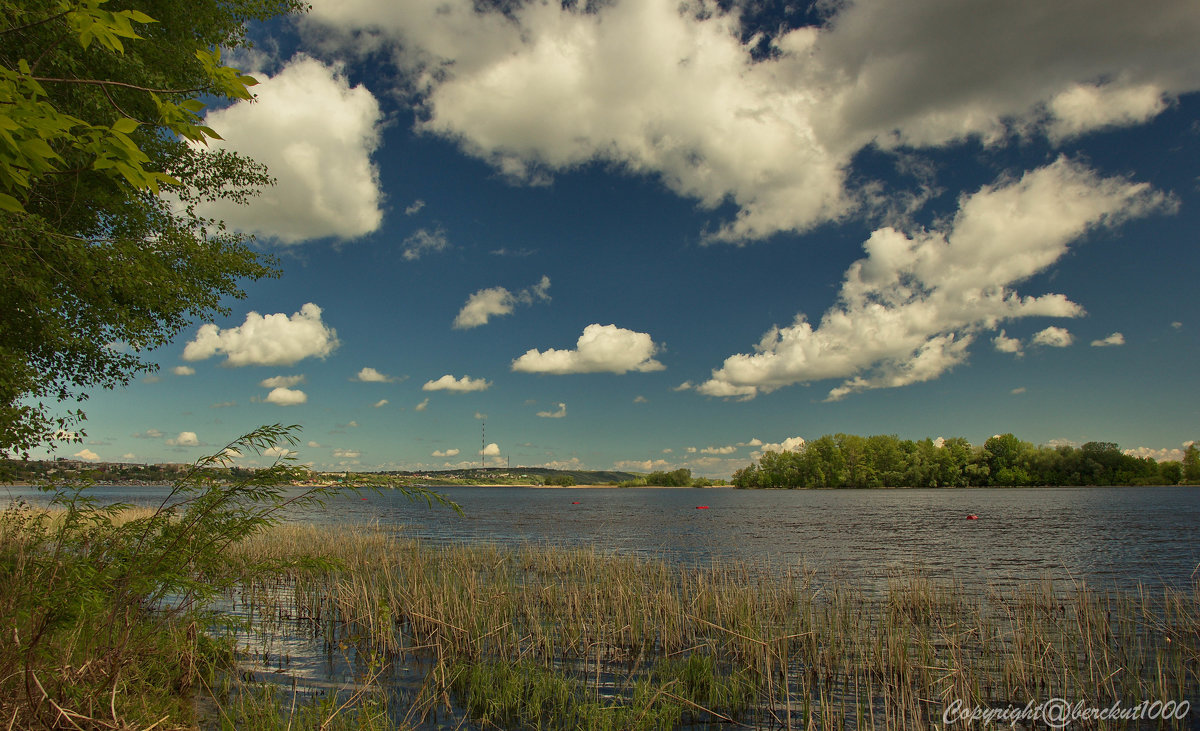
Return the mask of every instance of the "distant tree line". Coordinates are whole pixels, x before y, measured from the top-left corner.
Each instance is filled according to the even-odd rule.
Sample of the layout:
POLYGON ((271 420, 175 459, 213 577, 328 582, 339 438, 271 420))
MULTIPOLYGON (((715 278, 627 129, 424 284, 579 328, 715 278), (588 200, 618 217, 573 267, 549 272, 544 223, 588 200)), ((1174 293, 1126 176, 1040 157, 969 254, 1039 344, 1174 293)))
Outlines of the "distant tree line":
POLYGON ((1089 442, 1079 446, 1036 446, 1009 434, 994 436, 980 446, 973 446, 965 438, 902 440, 894 435, 863 436, 840 434, 819 437, 796 451, 766 452, 754 463, 733 473, 732 482, 738 488, 813 488, 1026 486, 1133 485, 1200 483, 1200 452, 1194 444, 1187 447, 1183 460, 1162 462, 1126 455, 1113 442, 1089 442))

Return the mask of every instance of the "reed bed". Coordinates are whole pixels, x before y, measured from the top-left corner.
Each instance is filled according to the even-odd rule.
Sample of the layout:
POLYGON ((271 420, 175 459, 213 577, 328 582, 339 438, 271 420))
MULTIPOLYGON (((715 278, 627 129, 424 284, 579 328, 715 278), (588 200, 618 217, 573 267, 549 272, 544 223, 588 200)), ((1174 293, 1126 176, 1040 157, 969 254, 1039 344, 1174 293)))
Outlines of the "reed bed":
MULTIPOLYGON (((354 680, 346 685, 397 727, 420 727, 455 718, 486 728, 656 729, 736 724, 763 728, 847 729, 942 728, 945 708, 1021 707, 1060 698, 1092 708, 1149 701, 1200 703, 1200 587, 1114 591, 1046 580, 1008 591, 975 592, 917 573, 895 576, 883 594, 868 595, 843 581, 827 581, 803 568, 769 572, 731 563, 685 568, 658 560, 551 546, 434 545, 409 539, 377 526, 337 527, 285 524, 239 543, 231 556, 250 565, 273 561, 279 568, 271 581, 247 580, 228 596, 233 610, 248 620, 240 641, 245 653, 286 673, 285 640, 301 636, 339 658, 354 680)), ((1134 728, 1123 721, 1096 721, 1085 728, 1134 728)), ((1161 726, 1187 728, 1195 713, 1161 726)))

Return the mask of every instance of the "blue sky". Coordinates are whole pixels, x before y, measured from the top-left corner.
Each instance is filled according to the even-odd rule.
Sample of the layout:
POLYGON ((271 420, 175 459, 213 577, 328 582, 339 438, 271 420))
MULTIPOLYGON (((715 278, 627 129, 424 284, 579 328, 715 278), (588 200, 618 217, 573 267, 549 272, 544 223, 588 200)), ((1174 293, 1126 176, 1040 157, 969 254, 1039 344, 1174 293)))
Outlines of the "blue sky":
POLYGON ((231 58, 259 79, 258 100, 209 113, 227 146, 267 163, 278 183, 248 207, 211 210, 281 261, 282 278, 251 283, 228 317, 196 325, 154 354, 160 373, 87 401, 87 437, 58 454, 99 460, 190 461, 264 422, 303 425, 299 459, 320 469, 437 469, 479 462, 484 422, 489 464, 644 470, 685 468, 723 478, 762 452, 834 432, 984 439, 1007 431, 1039 444, 1110 440, 1138 453, 1168 458, 1200 433, 1196 399, 1200 198, 1200 9, 1188 2, 960 2, 956 0, 796 4, 614 1, 587 10, 530 2, 488 12, 469 0, 319 0, 307 16, 251 29, 257 46, 231 58))

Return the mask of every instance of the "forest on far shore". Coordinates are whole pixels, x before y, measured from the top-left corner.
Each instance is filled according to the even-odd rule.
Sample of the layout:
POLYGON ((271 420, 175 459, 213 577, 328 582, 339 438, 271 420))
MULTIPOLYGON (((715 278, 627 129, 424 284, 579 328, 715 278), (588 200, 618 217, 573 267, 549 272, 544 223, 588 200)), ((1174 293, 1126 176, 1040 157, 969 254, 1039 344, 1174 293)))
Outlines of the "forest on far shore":
POLYGON ((1021 440, 1010 433, 991 437, 981 446, 974 446, 964 438, 903 440, 894 435, 857 436, 838 433, 808 442, 795 451, 765 451, 757 462, 734 472, 731 483, 740 488, 820 488, 1019 486, 1166 485, 1200 483, 1200 452, 1195 444, 1188 445, 1181 461, 1163 461, 1124 454, 1114 442, 1089 442, 1079 446, 1037 446, 1021 440))

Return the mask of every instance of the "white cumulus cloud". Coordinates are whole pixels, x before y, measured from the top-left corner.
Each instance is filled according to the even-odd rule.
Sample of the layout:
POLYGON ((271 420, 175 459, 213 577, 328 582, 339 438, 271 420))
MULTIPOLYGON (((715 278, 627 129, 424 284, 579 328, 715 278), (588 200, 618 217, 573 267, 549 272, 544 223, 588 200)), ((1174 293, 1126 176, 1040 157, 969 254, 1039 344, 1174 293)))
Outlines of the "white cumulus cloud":
POLYGON ((373 404, 373 408, 380 408, 390 403, 388 399, 381 399, 373 404))
POLYGON ((307 19, 357 51, 369 37, 371 50, 389 50, 402 69, 405 88, 416 89, 425 109, 418 129, 446 137, 513 180, 537 183, 591 161, 608 162, 633 174, 654 176, 674 192, 712 208, 731 201, 738 212, 711 234, 715 240, 743 241, 839 219, 859 206, 866 194, 849 182, 851 162, 859 150, 938 147, 972 138, 997 147, 1023 137, 1044 137, 1052 144, 1099 129, 1146 122, 1183 94, 1200 89, 1200 56, 1193 51, 1200 32, 1200 8, 1186 2, 1131 3, 1126 0, 1040 1, 880 0, 817 4, 829 11, 821 24, 780 32, 768 40, 772 54, 756 60, 752 55, 762 38, 744 33, 737 2, 728 11, 704 0, 617 0, 601 3, 510 3, 488 11, 472 0, 316 0, 307 19))
POLYGON ((361 456, 361 451, 353 449, 343 448, 337 448, 333 450, 333 456, 336 458, 355 459, 361 456))
POLYGON ((1069 331, 1064 328, 1055 326, 1050 326, 1034 334, 1031 342, 1036 345, 1051 347, 1069 347, 1073 342, 1073 337, 1069 331))
POLYGON ((1179 448, 1161 448, 1137 447, 1139 448, 1123 449, 1123 453, 1130 456, 1141 458, 1151 458, 1158 462, 1173 461, 1181 461, 1184 456, 1184 450, 1179 448))
POLYGON ((559 374, 607 372, 621 374, 631 371, 645 372, 661 370, 665 367, 652 357, 660 350, 649 335, 611 325, 590 324, 578 339, 574 350, 547 349, 544 353, 533 348, 512 362, 512 370, 517 372, 559 374))
POLYGON ((539 411, 536 415, 543 418, 565 418, 567 411, 565 403, 558 403, 558 409, 554 411, 539 411))
POLYGON ((187 376, 195 374, 195 369, 189 366, 181 366, 183 365, 172 368, 172 373, 178 376, 187 376))
POLYGON ((305 381, 305 376, 301 374, 286 376, 277 376, 268 378, 261 381, 259 385, 264 388, 289 388, 305 381))
POLYGON ((545 301, 550 299, 548 292, 550 285, 550 278, 544 275, 537 284, 514 293, 503 287, 496 287, 480 290, 470 295, 467 301, 454 320, 453 327, 457 329, 468 329, 484 325, 492 317, 511 314, 516 305, 531 305, 536 301, 545 301))
POLYGON ((100 459, 99 455, 90 449, 85 448, 73 455, 75 457, 81 460, 90 461, 99 461, 100 459))
POLYGON ((382 373, 372 367, 363 367, 352 380, 361 382, 382 383, 393 382, 398 379, 382 373))
POLYGON ((437 379, 429 381, 422 386, 422 390, 429 391, 437 391, 442 390, 454 392, 464 392, 483 391, 490 387, 491 382, 484 379, 473 379, 467 376, 457 379, 449 373, 437 379))
MULTIPOLYGON (((1146 185, 1115 178, 1101 178, 1083 166, 1062 158, 1048 166, 1026 173, 1021 179, 988 186, 960 200, 958 214, 943 228, 905 233, 889 227, 876 230, 864 244, 866 255, 848 268, 837 301, 815 326, 800 313, 790 326, 774 327, 762 336, 753 353, 732 355, 696 390, 711 396, 747 399, 789 385, 829 379, 845 379, 827 395, 831 401, 865 389, 897 387, 934 379, 966 359, 969 347, 979 331, 994 328, 1001 322, 1030 316, 1075 317, 1084 309, 1061 294, 1021 296, 1014 287, 1060 260, 1071 243, 1093 228, 1163 209, 1169 202, 1146 185)), ((1033 342, 1046 345, 1053 336, 1044 330, 1033 342)), ((996 345, 1013 347, 1002 335, 996 345)))
POLYGON ((289 406, 302 404, 306 402, 308 398, 306 393, 300 390, 283 387, 277 387, 270 391, 265 398, 265 402, 281 406, 289 406))
POLYGON ((204 205, 203 214, 223 220, 238 230, 269 237, 286 244, 327 237, 353 239, 377 230, 383 218, 378 171, 370 158, 378 146, 382 116, 377 99, 363 86, 350 87, 341 70, 305 56, 296 57, 274 76, 256 73, 255 102, 243 101, 209 113, 205 121, 225 138, 210 144, 241 153, 267 166, 276 183, 242 206, 226 200, 204 205))
POLYGON ((993 345, 997 351, 1011 353, 1017 356, 1023 355, 1023 352, 1021 340, 1017 338, 1011 338, 1007 336, 1005 330, 1001 330, 992 340, 993 345))
POLYGON ((483 456, 500 456, 500 449, 496 443, 489 443, 481 450, 480 454, 483 456))
POLYGON ((186 344, 183 354, 184 360, 195 361, 223 354, 230 366, 263 365, 289 366, 307 357, 325 358, 340 345, 334 330, 321 321, 322 309, 313 303, 306 303, 299 311, 289 316, 282 313, 263 315, 253 311, 248 313, 243 324, 236 327, 223 329, 212 323, 202 324, 193 340, 186 344))
POLYGON ((436 450, 430 454, 435 457, 452 457, 457 456, 460 452, 460 450, 456 448, 450 448, 452 449, 440 450, 436 450))
POLYGON ((414 408, 414 410, 419 412, 424 411, 427 409, 430 399, 426 397, 422 402, 418 403, 414 408))
POLYGON ((199 446, 200 442, 196 433, 191 431, 181 431, 176 437, 167 439, 166 444, 173 446, 191 446, 189 447, 199 446))
POLYGON ((1110 335, 1102 339, 1093 340, 1090 346, 1097 347, 1120 346, 1125 344, 1125 339, 1122 333, 1118 332, 1115 332, 1110 335))

